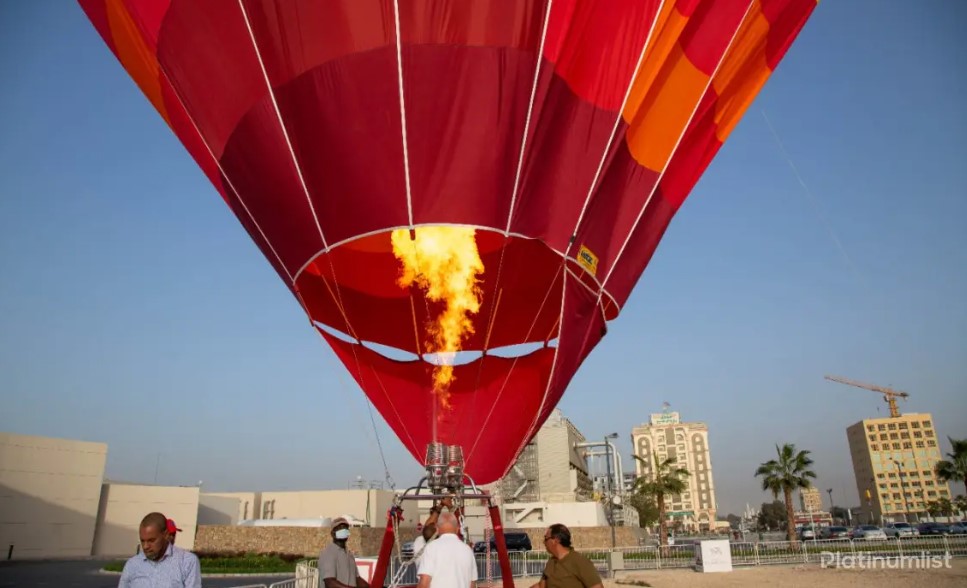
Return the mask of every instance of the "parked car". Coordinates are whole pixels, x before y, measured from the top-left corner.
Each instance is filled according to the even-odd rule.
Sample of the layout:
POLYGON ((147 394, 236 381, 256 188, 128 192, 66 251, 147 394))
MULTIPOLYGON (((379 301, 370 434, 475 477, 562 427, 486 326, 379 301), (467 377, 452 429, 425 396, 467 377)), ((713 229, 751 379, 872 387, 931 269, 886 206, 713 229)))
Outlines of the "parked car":
POLYGON ((887 524, 883 529, 887 536, 898 538, 918 536, 920 534, 917 528, 905 522, 897 522, 893 523, 887 524))
POLYGON ((813 528, 806 526, 798 527, 797 534, 800 540, 814 539, 816 538, 816 534, 813 528))
POLYGON ((950 534, 955 535, 962 535, 967 534, 967 522, 958 522, 958 523, 949 524, 950 534))
POLYGON ((934 522, 927 522, 925 523, 921 523, 917 528, 921 536, 926 535, 946 535, 952 533, 949 524, 934 522))
MULTIPOLYGON (((514 532, 505 532, 504 535, 506 545, 508 551, 530 551, 532 548, 531 542, 529 536, 524 532, 514 532)), ((497 549, 495 536, 490 538, 490 547, 493 552, 497 549)))
POLYGON ((836 539, 849 539, 849 530, 847 527, 839 526, 829 526, 823 528, 820 533, 820 539, 827 539, 831 540, 836 539))
POLYGON ((874 525, 860 525, 851 529, 850 537, 855 540, 886 540, 888 535, 880 528, 874 525))

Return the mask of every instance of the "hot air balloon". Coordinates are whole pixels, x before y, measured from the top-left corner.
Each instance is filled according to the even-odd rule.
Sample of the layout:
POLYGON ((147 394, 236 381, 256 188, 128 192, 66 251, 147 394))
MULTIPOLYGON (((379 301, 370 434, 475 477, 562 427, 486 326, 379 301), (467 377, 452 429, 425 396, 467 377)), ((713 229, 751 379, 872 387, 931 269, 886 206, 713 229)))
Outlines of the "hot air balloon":
POLYGON ((100 36, 200 167, 349 372, 405 446, 420 461, 432 441, 462 447, 466 473, 482 484, 501 478, 556 405, 576 371, 616 319, 679 207, 788 49, 816 5, 816 0, 284 0, 79 0, 100 36))

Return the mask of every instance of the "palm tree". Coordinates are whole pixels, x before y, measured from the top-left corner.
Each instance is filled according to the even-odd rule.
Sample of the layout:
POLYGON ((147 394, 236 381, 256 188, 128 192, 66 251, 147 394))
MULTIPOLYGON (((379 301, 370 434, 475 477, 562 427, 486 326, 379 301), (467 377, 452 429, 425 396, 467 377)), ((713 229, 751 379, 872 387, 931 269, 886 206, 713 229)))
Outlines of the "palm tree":
POLYGON ((935 472, 939 479, 944 482, 954 481, 964 483, 967 490, 967 439, 955 439, 948 437, 952 447, 952 452, 947 454, 949 460, 940 460, 935 466, 935 472))
POLYGON ((811 487, 810 478, 816 479, 816 474, 808 468, 814 463, 809 456, 810 451, 804 450, 797 452, 794 444, 785 444, 780 448, 777 444, 776 449, 778 459, 770 460, 760 465, 755 474, 756 478, 762 476, 762 489, 771 491, 776 499, 782 491, 786 508, 787 520, 787 537, 790 542, 795 542, 795 524, 792 497, 793 490, 811 487))
MULTIPOLYGON (((660 461, 657 453, 653 453, 653 462, 655 467, 651 474, 650 479, 640 478, 636 481, 634 493, 649 496, 653 496, 658 507, 659 535, 659 545, 665 545, 667 541, 667 529, 665 496, 683 493, 687 488, 686 478, 690 475, 687 469, 677 466, 677 458, 672 455, 660 461)), ((650 465, 646 460, 636 455, 632 456, 645 467, 650 465)))

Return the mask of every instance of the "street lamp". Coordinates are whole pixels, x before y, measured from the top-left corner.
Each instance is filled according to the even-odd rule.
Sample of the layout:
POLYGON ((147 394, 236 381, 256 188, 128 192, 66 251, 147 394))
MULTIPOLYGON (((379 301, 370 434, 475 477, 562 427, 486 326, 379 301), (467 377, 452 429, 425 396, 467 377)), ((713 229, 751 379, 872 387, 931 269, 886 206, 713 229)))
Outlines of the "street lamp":
POLYGON ((611 454, 612 446, 608 439, 618 439, 618 433, 613 433, 605 436, 606 461, 608 485, 608 516, 611 529, 611 541, 612 549, 616 548, 616 533, 614 521, 613 502, 613 482, 611 468, 611 462, 612 458, 611 454))
POLYGON ((835 524, 834 511, 834 505, 832 497, 833 488, 828 488, 827 492, 829 496, 830 506, 830 514, 831 520, 834 522, 831 524, 835 524))

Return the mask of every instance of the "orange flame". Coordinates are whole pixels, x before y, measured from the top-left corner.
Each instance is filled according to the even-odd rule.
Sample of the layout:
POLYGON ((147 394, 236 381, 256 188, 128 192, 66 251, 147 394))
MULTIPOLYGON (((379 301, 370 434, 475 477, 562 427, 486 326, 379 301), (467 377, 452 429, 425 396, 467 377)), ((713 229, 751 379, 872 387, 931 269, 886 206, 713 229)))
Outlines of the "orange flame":
POLYGON ((485 269, 478 251, 473 228, 444 226, 417 227, 414 231, 415 239, 411 238, 410 231, 406 229, 394 230, 391 236, 394 254, 403 264, 403 273, 398 282, 402 287, 407 288, 414 284, 425 290, 427 299, 445 303, 445 309, 427 328, 432 339, 426 343, 428 352, 438 354, 442 363, 433 369, 434 391, 444 407, 449 407, 449 387, 454 378, 452 362, 465 336, 475 332, 470 317, 480 310, 482 293, 479 286, 479 277, 485 269))

